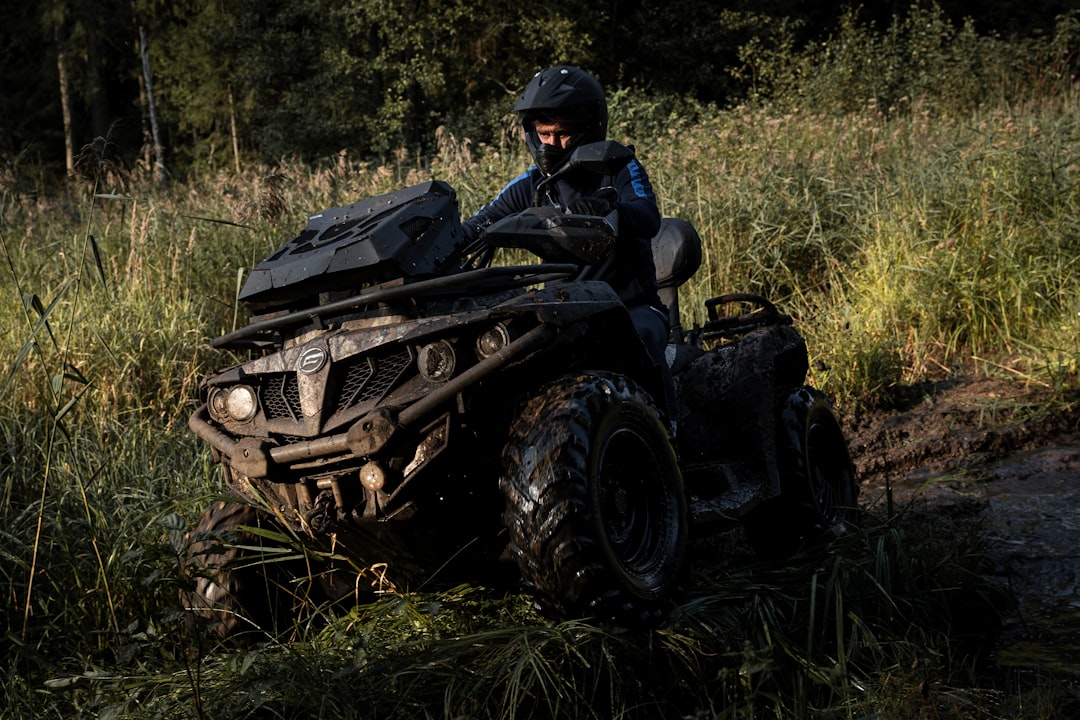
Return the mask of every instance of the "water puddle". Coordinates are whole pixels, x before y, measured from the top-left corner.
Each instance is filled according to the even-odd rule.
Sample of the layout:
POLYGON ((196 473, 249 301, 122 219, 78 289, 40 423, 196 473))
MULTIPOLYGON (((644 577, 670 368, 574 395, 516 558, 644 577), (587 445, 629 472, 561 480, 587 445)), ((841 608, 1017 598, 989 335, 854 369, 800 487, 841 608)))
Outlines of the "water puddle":
POLYGON ((1027 670, 1080 680, 1080 447, 1058 447, 1003 459, 989 468, 987 481, 980 484, 988 502, 985 520, 994 540, 990 553, 997 564, 995 571, 1016 599, 1017 609, 1007 617, 998 643, 997 664, 1004 669, 1027 670))
POLYGON ((1080 689, 1080 443, 1006 456, 980 467, 975 474, 941 475, 928 470, 914 472, 894 481, 893 494, 899 506, 913 501, 948 512, 974 513, 990 535, 989 557, 994 575, 1017 603, 1003 619, 992 658, 997 667, 1016 676, 1049 677, 1063 681, 1066 685, 1080 689))

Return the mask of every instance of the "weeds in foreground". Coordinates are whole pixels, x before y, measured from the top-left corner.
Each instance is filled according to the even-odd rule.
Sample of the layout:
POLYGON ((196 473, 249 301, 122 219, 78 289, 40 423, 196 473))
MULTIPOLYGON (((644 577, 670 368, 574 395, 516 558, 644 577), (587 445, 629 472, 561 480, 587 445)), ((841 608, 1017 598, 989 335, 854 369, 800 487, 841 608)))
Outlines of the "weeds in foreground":
MULTIPOLYGON (((369 717, 749 718, 764 715, 788 717, 881 716, 890 717, 1040 717, 1019 712, 1023 702, 1047 702, 1044 687, 1017 687, 1001 677, 986 677, 987 630, 1008 606, 1007 595, 984 575, 979 528, 901 512, 889 519, 866 515, 864 528, 840 539, 829 555, 781 566, 758 564, 739 554, 698 564, 684 600, 658 629, 632 631, 579 620, 551 624, 535 614, 526 598, 467 585, 426 593, 388 592, 375 601, 336 614, 326 608, 312 608, 324 621, 285 643, 265 635, 267 642, 245 648, 212 647, 185 662, 172 653, 167 619, 152 636, 127 640, 139 649, 104 668, 92 657, 74 672, 58 669, 38 692, 59 706, 107 717, 369 717), (949 552, 942 553, 942 537, 949 538, 949 552)), ((26 662, 23 651, 11 659, 26 662)))

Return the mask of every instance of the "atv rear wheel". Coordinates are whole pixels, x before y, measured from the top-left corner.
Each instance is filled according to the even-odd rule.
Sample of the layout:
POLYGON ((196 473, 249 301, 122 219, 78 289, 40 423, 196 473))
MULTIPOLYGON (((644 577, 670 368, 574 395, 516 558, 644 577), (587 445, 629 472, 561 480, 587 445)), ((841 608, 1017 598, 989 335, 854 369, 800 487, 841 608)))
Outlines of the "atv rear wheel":
POLYGON ((514 424, 504 454, 505 474, 500 481, 506 502, 505 521, 509 535, 509 551, 515 559, 523 581, 544 611, 563 617, 593 616, 636 624, 657 617, 680 582, 686 553, 687 509, 681 474, 670 438, 652 399, 628 378, 618 375, 589 373, 554 380, 530 400, 514 424))
POLYGON ((284 627, 292 606, 290 593, 286 589, 291 578, 283 564, 260 562, 262 539, 244 528, 268 524, 251 505, 236 502, 218 501, 206 509, 186 538, 187 547, 183 567, 188 582, 180 591, 181 606, 186 610, 185 629, 193 640, 208 632, 242 645, 261 635, 274 634, 279 627, 284 627))
POLYGON ((831 406, 820 391, 804 386, 791 393, 781 407, 778 444, 781 496, 760 505, 744 521, 750 542, 759 553, 771 557, 788 557, 801 550, 821 547, 845 532, 854 519, 859 489, 845 438, 831 406))

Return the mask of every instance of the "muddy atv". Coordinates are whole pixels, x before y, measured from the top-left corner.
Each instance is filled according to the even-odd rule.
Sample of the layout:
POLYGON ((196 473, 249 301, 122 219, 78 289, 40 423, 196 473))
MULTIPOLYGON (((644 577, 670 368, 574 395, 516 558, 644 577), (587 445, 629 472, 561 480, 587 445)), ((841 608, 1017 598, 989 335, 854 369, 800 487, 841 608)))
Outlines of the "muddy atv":
MULTIPOLYGON (((754 548, 777 558, 822 544, 845 527, 855 507, 857 488, 844 438, 828 402, 806 383, 807 349, 789 319, 763 297, 738 294, 710 299, 705 324, 684 330, 679 321, 678 289, 701 264, 700 238, 689 223, 668 218, 653 243, 658 279, 673 321, 667 362, 676 381, 673 399, 612 287, 592 278, 618 238, 617 217, 582 216, 539 206, 496 223, 474 244, 463 239, 454 190, 437 180, 313 215, 302 232, 253 269, 239 297, 253 314, 249 324, 214 340, 216 346, 251 358, 206 378, 190 426, 222 465, 230 499, 210 506, 189 535, 187 565, 191 582, 181 595, 190 616, 226 636, 285 617, 298 598, 350 598, 376 581, 407 589, 438 581, 498 582, 508 576, 528 590, 542 610, 556 617, 594 617, 628 623, 648 621, 669 607, 684 576, 690 539, 744 524, 754 548), (540 258, 526 265, 493 265, 494 247, 540 258), (296 554, 277 541, 288 536, 313 552, 296 554)), ((608 142, 579 147, 562 171, 610 172, 632 156, 626 147, 608 142)))

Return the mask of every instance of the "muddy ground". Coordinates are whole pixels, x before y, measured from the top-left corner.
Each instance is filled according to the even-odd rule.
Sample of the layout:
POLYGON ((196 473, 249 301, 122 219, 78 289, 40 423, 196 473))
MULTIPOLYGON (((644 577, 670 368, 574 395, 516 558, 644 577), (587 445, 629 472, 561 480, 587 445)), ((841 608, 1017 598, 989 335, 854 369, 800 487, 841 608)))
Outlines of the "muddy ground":
POLYGON ((1064 678, 1072 688, 1080 687, 1080 438, 1080 398, 1055 398, 1048 388, 1005 379, 955 378, 913 388, 903 407, 893 410, 854 413, 844 418, 845 430, 862 487, 861 502, 871 509, 885 511, 888 485, 898 506, 909 505, 918 512, 939 513, 953 521, 959 516, 986 530, 992 572, 1017 602, 1006 612, 995 655, 998 665, 1019 672, 1048 672, 1064 678))

